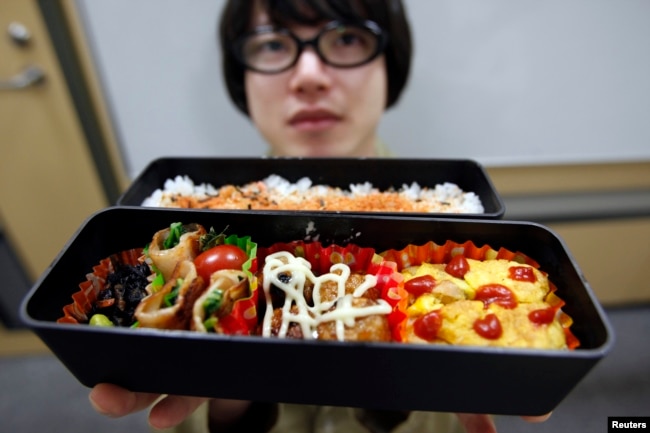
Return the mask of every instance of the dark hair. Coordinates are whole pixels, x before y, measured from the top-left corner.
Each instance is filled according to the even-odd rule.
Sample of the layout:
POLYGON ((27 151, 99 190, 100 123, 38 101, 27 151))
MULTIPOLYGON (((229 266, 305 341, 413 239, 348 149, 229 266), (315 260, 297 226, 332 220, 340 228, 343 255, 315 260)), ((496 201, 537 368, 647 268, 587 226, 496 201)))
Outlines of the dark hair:
POLYGON ((268 13, 272 23, 282 27, 292 23, 314 25, 333 20, 349 21, 370 20, 378 24, 388 35, 388 42, 384 51, 387 71, 388 83, 386 108, 392 107, 398 100, 407 82, 410 69, 412 50, 411 33, 405 10, 401 0, 228 0, 222 12, 219 29, 219 34, 222 53, 222 64, 226 86, 231 99, 242 112, 249 115, 244 84, 244 68, 237 60, 232 51, 233 42, 252 29, 251 18, 257 3, 268 13))

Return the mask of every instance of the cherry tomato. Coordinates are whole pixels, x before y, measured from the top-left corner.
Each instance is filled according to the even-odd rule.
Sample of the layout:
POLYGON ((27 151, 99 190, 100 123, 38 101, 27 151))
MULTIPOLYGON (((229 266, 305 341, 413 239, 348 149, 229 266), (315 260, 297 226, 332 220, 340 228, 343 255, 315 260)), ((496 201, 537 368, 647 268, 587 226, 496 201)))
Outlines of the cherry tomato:
POLYGON ((213 247, 199 254, 194 260, 197 272, 206 282, 210 282, 210 276, 215 272, 224 269, 232 269, 241 270, 243 265, 248 259, 246 253, 240 248, 234 245, 225 244, 213 247))
POLYGON ((446 266, 445 271, 449 274, 457 278, 463 278, 465 274, 469 271, 469 264, 466 258, 461 254, 457 254, 459 255, 454 256, 446 266))

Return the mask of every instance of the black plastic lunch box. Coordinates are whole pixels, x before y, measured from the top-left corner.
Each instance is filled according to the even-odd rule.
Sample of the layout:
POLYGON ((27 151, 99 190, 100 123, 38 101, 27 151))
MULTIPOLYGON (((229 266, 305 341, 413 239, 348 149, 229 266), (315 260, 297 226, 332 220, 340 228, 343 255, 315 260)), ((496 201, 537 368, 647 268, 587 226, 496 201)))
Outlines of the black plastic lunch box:
MULTIPOLYGON (((90 387, 101 382, 111 382, 135 391, 281 402, 390 409, 526 415, 543 414, 553 410, 611 348, 614 336, 607 318, 579 268, 561 239, 547 228, 536 223, 437 217, 407 218, 389 215, 336 215, 296 212, 246 212, 157 209, 129 206, 116 206, 97 212, 85 221, 29 292, 21 307, 21 317, 81 383, 90 387), (557 287, 557 295, 567 303, 562 309, 573 319, 572 331, 582 344, 576 350, 552 350, 382 343, 303 341, 253 336, 227 336, 184 331, 96 327, 55 322, 88 272, 102 259, 122 250, 146 246, 156 231, 176 222, 194 222, 242 236, 248 235, 261 246, 310 238, 324 243, 353 243, 381 251, 416 244, 472 241, 477 244, 521 252, 536 261, 557 287)), ((131 189, 131 201, 138 191, 131 189)))
MULTIPOLYGON (((312 184, 326 185, 343 189, 349 189, 350 184, 361 184, 368 182, 380 190, 398 189, 416 182, 422 187, 432 188, 445 182, 454 183, 465 192, 474 192, 482 202, 484 213, 460 214, 448 213, 426 214, 427 216, 466 217, 485 219, 497 219, 503 217, 506 208, 481 164, 474 161, 461 159, 410 159, 388 158, 205 158, 190 158, 162 158, 152 161, 139 175, 117 201, 118 205, 138 206, 157 189, 162 189, 166 180, 186 175, 196 184, 207 183, 217 188, 229 184, 238 186, 261 180, 273 174, 281 176, 291 182, 295 182, 304 177, 311 178, 312 184)), ((422 216, 422 213, 405 213, 394 213, 403 216, 422 216)))

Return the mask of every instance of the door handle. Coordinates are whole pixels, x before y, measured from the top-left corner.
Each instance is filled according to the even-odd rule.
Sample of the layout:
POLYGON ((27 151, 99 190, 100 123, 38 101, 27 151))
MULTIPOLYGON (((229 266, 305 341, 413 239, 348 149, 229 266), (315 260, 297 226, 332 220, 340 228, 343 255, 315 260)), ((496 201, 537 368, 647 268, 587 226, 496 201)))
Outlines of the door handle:
POLYGON ((38 66, 31 65, 26 67, 23 71, 7 80, 0 80, 0 90, 18 90, 41 84, 45 78, 45 72, 38 66))

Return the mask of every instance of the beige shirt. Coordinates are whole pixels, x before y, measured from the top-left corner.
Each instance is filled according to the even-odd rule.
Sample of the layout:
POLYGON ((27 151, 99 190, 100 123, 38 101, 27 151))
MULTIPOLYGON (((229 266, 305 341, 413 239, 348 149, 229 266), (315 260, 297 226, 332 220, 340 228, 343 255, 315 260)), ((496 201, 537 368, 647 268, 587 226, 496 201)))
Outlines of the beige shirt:
MULTIPOLYGON (((374 157, 381 158, 390 158, 395 157, 395 155, 388 147, 385 142, 384 142, 379 138, 378 138, 375 144, 376 155, 374 155, 374 157)), ((266 156, 272 156, 271 152, 267 152, 266 156)))

